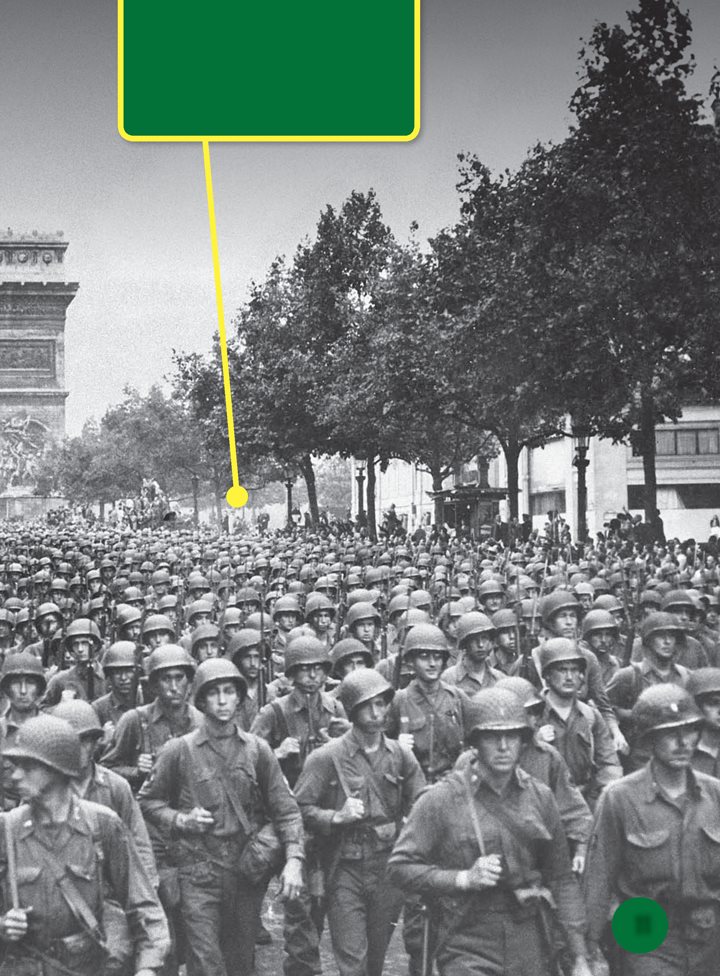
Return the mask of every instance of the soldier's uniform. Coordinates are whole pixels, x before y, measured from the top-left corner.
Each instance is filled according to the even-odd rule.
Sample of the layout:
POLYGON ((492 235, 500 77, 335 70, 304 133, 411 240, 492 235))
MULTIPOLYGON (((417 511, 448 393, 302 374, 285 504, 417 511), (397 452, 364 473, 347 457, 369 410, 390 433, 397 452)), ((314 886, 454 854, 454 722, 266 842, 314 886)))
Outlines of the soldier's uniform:
MULTIPOLYGON (((516 767, 501 796, 495 792, 478 760, 466 770, 456 771, 417 799, 389 860, 390 879, 406 891, 432 898, 439 930, 435 961, 442 976, 550 976, 550 946, 543 933, 548 901, 553 896, 573 956, 584 956, 584 916, 557 807, 549 789, 516 767), (496 885, 480 890, 469 890, 462 878, 480 856, 495 855, 502 857, 502 873, 496 885)), ((520 703, 511 692, 488 689, 479 693, 476 713, 477 733, 488 727, 497 731, 503 722, 505 731, 530 731, 520 703)))
MULTIPOLYGON (((407 815, 425 780, 416 758, 398 743, 381 735, 380 744, 374 752, 367 752, 353 729, 323 746, 309 756, 295 790, 307 828, 321 840, 328 902, 328 918, 334 953, 340 976, 381 976, 386 950, 403 903, 403 893, 391 885, 386 876, 387 861, 403 817, 407 815), (332 819, 349 797, 359 798, 364 806, 363 819, 356 823, 336 825, 332 819)), ((392 689, 387 681, 371 669, 362 669, 349 674, 340 686, 339 696, 351 718, 354 709, 377 696, 392 697, 392 689)))
MULTIPOLYGON (((256 928, 265 885, 250 881, 239 869, 239 860, 249 837, 271 819, 288 857, 304 858, 301 815, 269 745, 230 722, 222 732, 205 720, 197 730, 166 744, 140 794, 141 808, 150 822, 172 835, 172 859, 178 866, 180 886, 180 908, 185 929, 189 969, 193 976, 248 976, 252 973, 256 928), (187 834, 177 831, 178 814, 199 807, 209 811, 215 820, 209 833, 187 834)), ((230 661, 210 659, 199 667, 194 686, 195 701, 212 681, 233 680, 240 689, 245 682, 230 661)))

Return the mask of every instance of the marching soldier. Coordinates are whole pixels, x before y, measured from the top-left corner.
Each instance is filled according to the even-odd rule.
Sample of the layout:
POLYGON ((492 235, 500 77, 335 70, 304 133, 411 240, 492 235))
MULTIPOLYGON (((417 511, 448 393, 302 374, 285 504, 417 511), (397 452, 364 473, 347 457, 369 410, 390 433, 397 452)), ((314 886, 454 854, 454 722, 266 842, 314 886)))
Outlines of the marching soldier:
POLYGON ((702 668, 690 673, 686 689, 693 697, 703 716, 703 724, 700 737, 694 751, 692 762, 693 769, 714 777, 720 779, 720 668, 702 668))
POLYGON ((690 768, 699 737, 702 716, 687 691, 673 684, 662 684, 644 690, 631 711, 637 736, 652 758, 639 770, 608 786, 599 801, 583 880, 589 923, 588 937, 591 948, 607 942, 607 924, 616 903, 635 896, 655 900, 667 911, 669 930, 664 942, 649 954, 637 955, 614 947, 618 973, 624 976, 701 976, 716 971, 720 950, 720 893, 717 880, 720 875, 720 782, 690 768))
POLYGON ((51 707, 68 698, 77 698, 91 702, 105 694, 105 688, 102 670, 95 657, 102 648, 102 639, 96 625, 88 619, 78 618, 68 626, 64 641, 64 649, 75 663, 70 669, 57 672, 50 678, 43 701, 43 707, 51 707))
POLYGON ((492 687, 504 674, 490 665, 489 660, 493 651, 496 634, 496 630, 492 620, 483 613, 471 611, 460 618, 457 627, 457 639, 460 655, 459 662, 442 672, 442 682, 456 686, 471 697, 484 687, 492 687))
MULTIPOLYGON (((26 721, 39 714, 39 702, 47 685, 40 660, 33 654, 25 652, 8 656, 3 664, 0 674, 0 691, 7 699, 7 706, 0 720, 0 744, 3 752, 13 744, 18 731, 26 721)), ((14 787, 12 779, 13 765, 3 757, 2 784, 2 799, 3 809, 8 810, 17 806, 20 798, 14 787)))
POLYGON ((281 879, 283 895, 288 899, 298 898, 302 889, 303 835, 301 815, 272 751, 265 742, 239 728, 234 717, 245 690, 245 682, 236 667, 228 660, 210 659, 199 666, 193 685, 193 700, 204 716, 198 729, 167 744, 141 792, 140 801, 144 814, 153 825, 172 836, 173 859, 178 866, 180 889, 180 910, 186 938, 188 964, 193 976, 252 976, 259 909, 265 888, 260 878, 248 876, 245 861, 257 832, 271 822, 287 856, 281 879))
POLYGON ((111 740, 118 722, 121 716, 137 705, 138 670, 136 645, 129 641, 119 641, 109 647, 103 657, 102 665, 106 683, 110 689, 108 693, 92 702, 104 732, 104 742, 107 746, 111 740))
POLYGON ((71 782, 80 774, 80 741, 68 722, 44 714, 26 722, 6 754, 15 764, 13 780, 23 802, 18 809, 2 815, 4 831, 0 831, 0 859, 4 866, 1 890, 0 936, 6 947, 0 969, 1 976, 61 976, 96 976, 103 972, 106 959, 103 919, 109 909, 106 897, 116 900, 124 911, 129 927, 129 949, 134 976, 154 976, 162 966, 169 944, 167 924, 150 881, 130 837, 116 813, 76 796, 71 782))
POLYGON ((532 735, 522 706, 513 692, 491 688, 478 692, 470 741, 476 757, 467 769, 454 772, 416 800, 389 860, 389 879, 408 893, 430 897, 438 929, 435 957, 441 976, 551 976, 554 947, 549 922, 553 899, 565 931, 572 960, 572 976, 590 976, 584 939, 585 920, 557 807, 549 789, 517 767, 523 742, 532 735))
POLYGON ((353 724, 351 730, 311 753, 294 790, 307 827, 322 840, 330 935, 340 976, 381 976, 386 950, 403 903, 403 894, 387 881, 386 864, 403 818, 407 815, 425 780, 418 763, 410 751, 382 734, 389 704, 394 694, 391 685, 372 668, 362 667, 345 676, 337 694, 353 724))

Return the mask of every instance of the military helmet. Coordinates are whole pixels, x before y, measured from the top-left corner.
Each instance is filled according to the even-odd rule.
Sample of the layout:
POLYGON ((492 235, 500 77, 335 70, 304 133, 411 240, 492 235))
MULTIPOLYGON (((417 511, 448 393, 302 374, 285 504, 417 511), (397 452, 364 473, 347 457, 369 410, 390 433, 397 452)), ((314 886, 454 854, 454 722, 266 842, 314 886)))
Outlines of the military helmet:
POLYGON ((355 623, 361 620, 373 619, 378 625, 381 620, 380 614, 376 608, 369 602, 359 602, 353 604, 348 610, 344 622, 349 631, 355 623))
POLYGON ((562 610, 571 609, 578 613, 580 606, 579 602, 575 596, 571 592, 564 590, 557 590, 542 599, 541 605, 542 619, 544 625, 548 625, 554 615, 562 610))
POLYGON ((332 666, 332 673, 336 674, 338 664, 343 660, 348 657, 356 655, 363 655, 369 668, 374 667, 374 660, 373 656, 366 646, 358 640, 354 638, 344 638, 335 644, 330 651, 330 658, 332 666))
POLYGON ((272 616, 274 620, 279 614, 294 614, 298 620, 302 620, 303 616, 301 607, 297 599, 293 596, 285 595, 278 598, 275 603, 272 610, 272 616))
POLYGON ((490 617, 483 613, 478 611, 472 611, 463 615, 459 620, 456 627, 456 633, 458 646, 462 647, 465 641, 473 635, 484 634, 491 636, 495 634, 496 629, 490 617))
POLYGON ((243 701, 247 694, 247 683, 235 665, 226 658, 207 659, 198 666, 193 680, 192 691, 193 701, 196 706, 201 708, 204 695, 211 685, 223 681, 231 681, 236 685, 240 701, 243 701))
POLYGON ((410 657, 421 651, 438 651, 442 653, 446 660, 449 655, 448 643, 444 633, 440 628, 430 623, 421 622, 415 625, 408 632, 402 651, 403 657, 410 657))
POLYGON ((137 651, 135 643, 131 641, 116 641, 108 647, 102 659, 102 667, 104 672, 110 671, 116 669, 134 668, 137 664, 137 651))
POLYGON ((314 636, 302 636, 289 642, 285 650, 285 673, 288 677, 299 667, 306 665, 318 664, 323 666, 328 673, 331 667, 331 661, 326 646, 314 636))
POLYGON ((99 630, 96 624, 91 620, 87 618, 77 618, 71 622, 67 629, 64 640, 64 647, 69 648, 71 643, 74 638, 86 637, 91 639, 95 645, 96 649, 102 646, 102 638, 99 630))
POLYGON ((0 673, 0 690, 4 691, 9 683, 16 678, 21 677, 33 678, 38 684, 42 695, 46 687, 46 679, 41 660, 31 652, 24 651, 19 653, 8 654, 3 663, 0 673))
POLYGON ((655 607, 659 610, 662 604, 662 595, 654 588, 652 589, 646 589, 641 593, 639 602, 641 606, 651 606, 655 607))
POLYGON ((612 630, 617 634, 619 631, 619 624, 610 611, 606 609, 593 609, 588 612, 583 621, 582 626, 582 638, 587 637, 590 633, 601 630, 612 630))
POLYGON ((145 636, 150 633, 155 632, 168 632, 175 638, 175 630, 172 623, 168 617, 163 614, 155 613, 148 616, 144 621, 142 627, 142 635, 145 636))
POLYGON ((394 690, 388 681, 377 671, 373 668, 363 668, 350 672, 342 681, 338 690, 338 697, 348 717, 352 719, 353 712, 361 705, 381 695, 389 703, 394 695, 394 690))
POLYGON ((593 603, 592 610, 604 610, 612 613, 613 612, 623 611, 623 605, 617 597, 611 594, 603 594, 597 596, 593 603))
POLYGON ((242 657, 244 653, 249 651, 254 648, 259 648, 262 642, 263 638, 259 630, 244 627, 231 637, 227 644, 226 651, 226 656, 234 661, 237 656, 242 657))
POLYGON ((243 619, 244 615, 240 609, 235 606, 227 606, 225 609, 219 622, 221 630, 224 630, 226 626, 243 626, 243 619))
POLYGON ((576 641, 566 638, 556 637, 546 641, 540 646, 539 653, 540 670, 542 677, 553 666, 562 662, 576 662, 585 670, 587 666, 587 662, 576 641))
POLYGON ((308 595, 305 605, 305 613, 304 618, 307 622, 313 614, 323 611, 329 612, 333 617, 336 612, 335 604, 323 593, 314 592, 308 595))
POLYGON ((115 617, 117 630, 121 630, 135 623, 142 621, 143 614, 138 608, 130 606, 126 604, 120 604, 116 609, 116 613, 115 617))
POLYGON ((181 669, 185 671, 189 680, 193 678, 195 671, 195 664, 189 653, 181 645, 171 644, 165 644, 153 650, 147 659, 146 664, 147 674, 151 679, 161 671, 173 669, 181 669))
POLYGON ((477 591, 478 600, 482 602, 484 598, 491 596, 503 596, 505 592, 503 585, 495 579, 488 579, 481 583, 477 591))
POLYGON ((655 633, 663 631, 674 632, 679 636, 684 635, 685 631, 678 618, 673 614, 663 611, 657 611, 649 614, 642 622, 640 626, 640 632, 642 643, 647 644, 651 636, 655 633))
POLYGON ((203 641, 215 639, 219 646, 220 634, 219 628, 215 624, 209 623, 202 623, 192 632, 191 639, 191 652, 194 653, 198 644, 203 641))
POLYGON ((515 692, 505 689, 499 689, 495 687, 482 689, 472 699, 471 718, 471 728, 468 740, 470 745, 474 745, 479 735, 485 732, 520 732, 527 740, 532 734, 524 706, 515 692))
POLYGON ((99 719, 95 710, 89 702, 79 699, 63 701, 50 710, 50 714, 69 723, 79 736, 93 734, 97 739, 103 736, 103 730, 99 719))
POLYGON ((519 627, 521 632, 525 632, 526 625, 523 619, 518 620, 515 610, 509 609, 502 609, 495 612, 491 618, 491 622, 496 630, 504 630, 519 627))
POLYGON ((704 695, 715 694, 720 694, 720 668, 714 667, 706 667, 690 671, 686 687, 689 694, 693 696, 696 700, 704 695))
POLYGON ((507 676, 497 681, 493 687, 497 690, 506 690, 510 691, 517 696, 526 709, 544 705, 544 701, 539 695, 533 684, 529 681, 519 676, 507 676))
POLYGON ((78 734, 67 721, 52 715, 43 714, 29 719, 20 726, 12 744, 3 750, 3 756, 8 759, 27 760, 38 762, 71 778, 78 777, 80 773, 80 740, 78 734))
POLYGON ((186 609, 186 620, 191 625, 194 618, 201 614, 212 614, 213 610, 213 604, 206 599, 198 599, 191 602, 186 609))
POLYGON ((631 718, 638 741, 652 732, 692 725, 700 725, 703 717, 689 692, 675 684, 663 683, 646 688, 640 695, 631 712, 631 718))
POLYGON ((63 616, 59 607, 54 602, 45 602, 40 605, 37 610, 35 616, 35 621, 38 621, 44 617, 55 616, 62 622, 63 616))
POLYGON ((666 593, 662 600, 661 609, 668 612, 670 607, 686 607, 693 611, 697 609, 691 594, 687 590, 681 589, 675 589, 666 593))

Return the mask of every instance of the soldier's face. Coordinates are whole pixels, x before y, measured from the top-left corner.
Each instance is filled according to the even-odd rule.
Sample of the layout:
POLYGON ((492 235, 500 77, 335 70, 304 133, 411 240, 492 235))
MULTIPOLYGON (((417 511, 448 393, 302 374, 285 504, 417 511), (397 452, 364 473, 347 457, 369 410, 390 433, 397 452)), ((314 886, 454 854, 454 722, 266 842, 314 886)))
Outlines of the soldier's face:
POLYGON ((549 628, 554 635, 571 639, 575 637, 577 626, 577 614, 573 609, 569 608, 558 611, 549 622, 549 628))
POLYGON ((602 654, 609 653, 614 645, 615 637, 615 631, 612 629, 605 629, 593 631, 588 635, 588 642, 592 650, 602 654))
POLYGON ((156 680, 158 698, 161 703, 171 707, 181 705, 186 699, 189 682, 188 676, 184 670, 179 668, 172 668, 159 672, 156 680))
POLYGON ((152 631, 144 636, 144 643, 151 651, 163 645, 171 642, 173 635, 166 631, 152 631))
POLYGON ((591 609, 593 601, 593 596, 590 594, 581 593, 578 597, 581 605, 585 611, 589 611, 591 609))
POLYGON ((677 644, 677 637, 675 632, 671 631, 657 631, 649 636, 649 648, 652 654, 656 655, 660 659, 664 661, 670 660, 676 654, 677 644))
POLYGON ((475 744, 475 750, 479 760, 489 771, 499 774, 507 773, 513 770, 518 763, 522 746, 522 736, 520 732, 482 732, 477 737, 475 744))
POLYGON ((287 632, 293 628, 297 623, 296 613, 279 613, 276 618, 276 623, 279 629, 285 632, 287 632))
POLYGON ((30 676, 21 675, 9 681, 6 686, 5 691, 13 709, 17 712, 25 712, 33 710, 37 701, 40 696, 40 684, 30 676))
POLYGON ((80 766, 83 773, 88 770, 92 762, 97 745, 98 737, 94 734, 80 735, 80 766))
POLYGON ((699 701, 699 705, 705 719, 706 726, 713 729, 720 730, 720 693, 714 693, 703 696, 699 701))
POLYGON ((199 641, 195 646, 195 653, 197 660, 201 663, 206 660, 212 658, 217 658, 219 653, 219 646, 216 638, 209 638, 199 641))
POLYGON ((549 687, 559 696, 565 698, 571 698, 579 691, 583 683, 584 671, 578 664, 571 662, 564 662, 550 668, 544 676, 549 687))
POLYGON ((261 657, 259 649, 253 649, 246 652, 236 663, 243 676, 249 680, 254 682, 257 678, 260 670, 261 662, 261 657))
POLYGON ((12 629, 10 624, 6 621, 0 621, 0 639, 7 638, 10 634, 12 629))
POLYGON ((445 664, 445 656, 442 652, 427 650, 419 650, 413 656, 412 663, 417 677, 422 681, 429 683, 435 682, 439 679, 445 664))
POLYGON ((236 624, 226 624, 223 628, 222 633, 225 644, 227 644, 231 638, 233 636, 238 633, 241 628, 240 622, 236 624))
POLYGON ((651 746, 654 760, 669 768, 680 769, 688 767, 700 736, 700 729, 695 726, 685 726, 674 729, 663 730, 653 733, 651 740, 651 746))
POLYGON ((360 668, 367 668, 368 666, 367 660, 363 654, 352 654, 340 661, 337 669, 343 678, 344 677, 351 672, 360 668))
POLYGON ((131 692, 135 671, 131 666, 126 668, 118 668, 108 669, 106 676, 111 689, 123 698, 131 692))
POLYGON ((314 614, 314 620, 313 620, 315 629, 320 633, 326 633, 332 624, 332 616, 330 612, 326 610, 321 610, 314 614))
POLYGON ((14 760, 14 766, 11 776, 11 780, 22 801, 32 804, 41 800, 61 782, 65 783, 65 778, 59 773, 42 763, 27 759, 14 760))
POLYGON ((506 628, 497 632, 496 637, 496 643, 499 649, 505 652, 510 652, 515 650, 515 632, 514 628, 506 628))
POLYGON ((489 633, 487 634, 475 634, 470 636, 463 644, 463 650, 470 660, 475 663, 480 663, 486 659, 493 647, 493 635, 489 633))
POLYGON ((70 646, 70 652, 76 663, 87 663, 90 659, 93 647, 93 643, 89 638, 83 637, 72 638, 70 646))
POLYGON ((706 623, 709 628, 713 629, 717 629, 718 622, 720 618, 717 609, 708 607, 706 617, 706 623))
POLYGON ((482 602, 484 606, 486 615, 491 615, 503 607, 504 600, 501 595, 492 595, 484 598, 482 602))
POLYGON ((312 694, 318 691, 324 683, 326 675, 325 668, 320 664, 309 664, 297 667, 292 674, 292 680, 295 687, 305 694, 312 694))
POLYGON ((232 681, 222 681, 214 684, 206 691, 204 696, 203 711, 205 715, 221 723, 228 723, 233 719, 240 700, 236 684, 232 681))
POLYGON ((381 732, 384 727, 387 715, 389 704, 384 696, 379 695, 357 707, 353 713, 353 723, 361 731, 367 733, 381 732))
POLYGON ((366 645, 374 641, 376 624, 373 618, 372 618, 357 621, 353 626, 353 633, 356 638, 366 645))
POLYGON ((131 641, 137 643, 140 638, 142 629, 142 623, 139 621, 126 625, 122 630, 122 634, 121 639, 131 641))

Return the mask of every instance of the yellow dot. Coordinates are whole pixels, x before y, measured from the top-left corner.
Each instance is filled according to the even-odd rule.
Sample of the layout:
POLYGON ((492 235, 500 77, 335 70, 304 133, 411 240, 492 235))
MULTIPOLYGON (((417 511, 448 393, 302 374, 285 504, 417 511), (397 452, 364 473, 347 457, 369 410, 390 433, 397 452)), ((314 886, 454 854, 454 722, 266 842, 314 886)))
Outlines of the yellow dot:
POLYGON ((242 485, 233 485, 228 490, 226 494, 226 500, 229 505, 234 508, 241 508, 247 504, 249 498, 247 490, 242 485))

